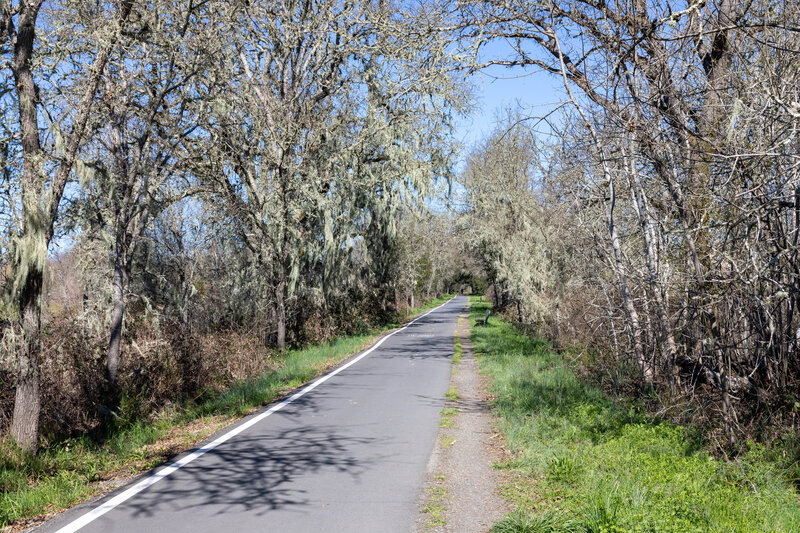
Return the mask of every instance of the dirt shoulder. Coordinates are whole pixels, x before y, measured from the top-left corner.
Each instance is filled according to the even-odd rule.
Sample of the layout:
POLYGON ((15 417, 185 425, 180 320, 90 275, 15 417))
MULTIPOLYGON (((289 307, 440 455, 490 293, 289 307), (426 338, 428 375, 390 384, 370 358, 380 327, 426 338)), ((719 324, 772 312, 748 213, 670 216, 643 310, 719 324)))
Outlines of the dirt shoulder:
POLYGON ((471 326, 467 311, 460 316, 456 332, 456 352, 447 404, 442 412, 439 437, 428 467, 427 482, 420 499, 420 512, 414 531, 441 533, 483 533, 489 531, 494 523, 511 510, 497 490, 502 481, 501 473, 491 466, 502 459, 500 439, 494 427, 484 380, 478 372, 478 366, 469 338, 471 326), (461 358, 457 357, 461 344, 461 358))

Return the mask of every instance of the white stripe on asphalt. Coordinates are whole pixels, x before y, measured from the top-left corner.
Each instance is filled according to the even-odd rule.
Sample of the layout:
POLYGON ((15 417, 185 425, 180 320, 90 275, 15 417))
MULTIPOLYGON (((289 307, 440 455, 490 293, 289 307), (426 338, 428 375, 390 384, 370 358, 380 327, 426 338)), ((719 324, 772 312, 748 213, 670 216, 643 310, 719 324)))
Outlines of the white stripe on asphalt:
POLYGON ((100 517, 139 493, 210 451, 308 393, 324 382, 356 363, 374 351, 384 342, 393 335, 402 331, 426 316, 452 302, 454 298, 419 316, 401 328, 383 337, 370 348, 354 359, 323 376, 290 397, 273 406, 266 411, 254 417, 179 460, 153 474, 106 502, 60 529, 55 533, 73 533, 100 517))

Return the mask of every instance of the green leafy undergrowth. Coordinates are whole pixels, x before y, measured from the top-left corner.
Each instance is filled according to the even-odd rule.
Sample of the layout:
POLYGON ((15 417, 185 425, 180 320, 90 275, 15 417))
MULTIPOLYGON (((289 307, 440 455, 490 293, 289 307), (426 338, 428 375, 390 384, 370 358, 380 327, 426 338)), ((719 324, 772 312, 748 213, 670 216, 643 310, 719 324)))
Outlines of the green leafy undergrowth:
MULTIPOLYGON (((188 403, 165 413, 156 420, 130 420, 112 430, 100 443, 85 436, 62 440, 44 445, 36 457, 23 453, 8 438, 0 439, 0 528, 22 520, 60 510, 100 493, 107 481, 131 476, 154 467, 195 444, 240 417, 274 400, 283 394, 323 373, 352 354, 372 343, 380 332, 376 330, 359 335, 340 338, 329 343, 288 351, 277 357, 275 368, 267 373, 239 383, 222 393, 198 403, 188 403)), ((412 316, 443 303, 453 296, 431 301, 407 316, 412 316)))
MULTIPOLYGON (((503 492, 519 509, 494 526, 494 533, 566 531, 605 532, 717 532, 800 531, 800 504, 797 494, 758 445, 734 462, 716 460, 704 449, 701 439, 689 429, 655 421, 633 408, 624 407, 610 400, 600 389, 579 381, 570 365, 543 340, 527 337, 495 316, 488 325, 472 328, 472 340, 482 373, 490 378, 490 390, 496 397, 496 413, 500 417, 499 426, 514 459, 499 466, 510 470, 510 480, 503 492)), ((482 318, 489 303, 472 302, 472 319, 482 318)))

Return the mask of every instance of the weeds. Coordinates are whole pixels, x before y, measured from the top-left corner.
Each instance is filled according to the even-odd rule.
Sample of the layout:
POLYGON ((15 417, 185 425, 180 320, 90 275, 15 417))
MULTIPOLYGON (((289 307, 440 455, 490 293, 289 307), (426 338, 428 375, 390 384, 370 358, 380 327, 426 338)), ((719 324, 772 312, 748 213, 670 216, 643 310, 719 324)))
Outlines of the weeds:
POLYGON ((449 390, 444 395, 446 399, 452 401, 456 401, 460 399, 460 397, 454 386, 450 386, 449 390))
POLYGON ((580 533, 586 531, 576 521, 559 512, 549 510, 534 516, 532 516, 518 511, 510 514, 492 528, 491 533, 580 533))
POLYGON ((454 427, 455 423, 454 417, 459 413, 458 409, 452 408, 445 408, 440 411, 441 418, 439 423, 439 427, 444 428, 449 428, 454 427))
POLYGON ((427 515, 426 525, 428 529, 439 526, 444 526, 446 523, 446 506, 443 504, 447 495, 447 489, 444 485, 445 478, 443 474, 438 474, 434 476, 435 484, 427 489, 429 501, 424 506, 422 510, 427 515))

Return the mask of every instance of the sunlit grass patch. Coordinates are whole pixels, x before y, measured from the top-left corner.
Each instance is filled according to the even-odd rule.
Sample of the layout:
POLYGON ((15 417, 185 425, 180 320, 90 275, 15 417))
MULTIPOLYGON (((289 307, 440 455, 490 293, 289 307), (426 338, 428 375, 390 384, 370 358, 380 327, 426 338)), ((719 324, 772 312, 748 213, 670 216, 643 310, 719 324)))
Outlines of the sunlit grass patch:
POLYGON ((445 394, 445 398, 451 401, 456 401, 460 399, 460 395, 458 393, 455 387, 456 386, 450 386, 448 390, 445 394))
POLYGON ((216 398, 207 401, 187 412, 187 418, 193 418, 199 415, 230 413, 237 415, 244 415, 274 399, 281 394, 304 383, 317 376, 351 354, 361 350, 374 341, 375 332, 340 339, 320 345, 287 352, 278 369, 238 384, 216 398))
POLYGON ((435 484, 427 488, 428 500, 422 508, 422 512, 426 514, 426 523, 427 529, 446 525, 446 508, 444 501, 448 493, 446 486, 444 485, 445 477, 442 473, 434 476, 435 484))
MULTIPOLYGON (((800 500, 790 484, 786 482, 775 462, 767 460, 760 446, 733 463, 717 460, 705 451, 697 434, 689 429, 655 421, 633 408, 624 407, 610 400, 601 390, 578 380, 571 366, 544 341, 527 337, 496 317, 488 325, 472 328, 472 339, 482 372, 490 378, 490 390, 497 398, 495 402, 501 432, 515 459, 504 465, 520 478, 530 480, 505 487, 503 492, 518 506, 518 511, 495 526, 494 533, 510 531, 628 531, 723 532, 800 531, 800 500)), ((472 319, 482 318, 488 303, 472 302, 472 319)))

